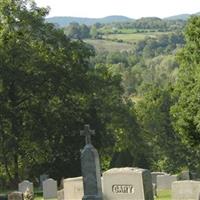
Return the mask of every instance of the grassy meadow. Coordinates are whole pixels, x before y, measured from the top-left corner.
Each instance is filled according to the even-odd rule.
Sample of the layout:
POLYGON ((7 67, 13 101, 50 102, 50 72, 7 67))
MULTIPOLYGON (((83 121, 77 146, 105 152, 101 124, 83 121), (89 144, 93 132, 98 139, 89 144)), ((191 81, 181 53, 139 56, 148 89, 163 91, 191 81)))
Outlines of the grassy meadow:
MULTIPOLYGON (((158 192, 158 197, 153 200, 171 200, 171 192, 168 190, 165 190, 158 192)), ((35 200, 45 200, 41 197, 43 196, 38 196, 40 197, 36 197, 35 200)), ((50 199, 53 200, 57 200, 55 199, 50 199)))
POLYGON ((150 37, 155 38, 160 35, 164 34, 168 34, 170 32, 164 32, 166 33, 160 32, 128 32, 128 30, 127 30, 123 32, 125 33, 113 34, 104 34, 102 37, 102 39, 86 39, 84 40, 85 42, 94 46, 97 51, 98 52, 102 52, 106 51, 110 52, 123 51, 128 51, 132 50, 134 46, 138 41, 146 39, 144 38, 146 37, 150 37))
POLYGON ((106 51, 110 52, 123 51, 129 51, 134 47, 132 46, 134 45, 130 44, 119 42, 112 41, 99 39, 88 39, 84 40, 85 42, 94 46, 97 51, 98 52, 102 52, 106 51))

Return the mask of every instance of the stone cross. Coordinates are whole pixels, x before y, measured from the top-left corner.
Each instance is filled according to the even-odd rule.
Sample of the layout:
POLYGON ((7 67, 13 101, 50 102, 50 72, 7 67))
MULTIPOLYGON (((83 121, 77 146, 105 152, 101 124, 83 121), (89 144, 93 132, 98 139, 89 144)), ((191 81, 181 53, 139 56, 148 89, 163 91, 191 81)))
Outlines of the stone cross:
POLYGON ((91 135, 95 135, 95 131, 94 130, 90 130, 90 126, 88 124, 84 126, 84 130, 80 131, 80 134, 85 136, 85 139, 86 145, 89 144, 91 144, 91 135))
POLYGON ((99 156, 97 151, 93 146, 91 143, 91 135, 95 134, 94 133, 94 131, 90 130, 89 125, 85 125, 84 129, 85 130, 81 131, 81 135, 84 135, 86 138, 86 144, 84 148, 81 153, 81 168, 83 180, 83 183, 84 195, 82 199, 83 200, 103 200, 102 196, 101 177, 101 171, 100 167, 99 156))

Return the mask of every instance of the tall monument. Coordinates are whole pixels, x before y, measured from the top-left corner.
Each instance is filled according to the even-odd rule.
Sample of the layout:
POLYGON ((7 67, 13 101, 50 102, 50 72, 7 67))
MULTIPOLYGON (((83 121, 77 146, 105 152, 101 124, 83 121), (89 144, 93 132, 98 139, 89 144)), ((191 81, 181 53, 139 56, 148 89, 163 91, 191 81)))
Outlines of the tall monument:
POLYGON ((101 171, 100 167, 99 156, 97 151, 94 147, 91 142, 91 135, 95 135, 95 131, 91 130, 90 129, 89 125, 84 125, 84 130, 79 133, 82 133, 80 134, 85 136, 86 144, 84 148, 81 153, 81 168, 83 179, 84 195, 82 199, 83 200, 103 200, 102 195, 101 176, 101 171))

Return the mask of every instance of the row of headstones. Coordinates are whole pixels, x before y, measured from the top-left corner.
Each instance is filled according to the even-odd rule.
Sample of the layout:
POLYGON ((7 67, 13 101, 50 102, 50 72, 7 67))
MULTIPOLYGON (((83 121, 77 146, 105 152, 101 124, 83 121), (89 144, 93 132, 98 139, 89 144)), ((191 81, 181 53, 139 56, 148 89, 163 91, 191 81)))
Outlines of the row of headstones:
POLYGON ((191 173, 188 171, 183 171, 178 175, 174 175, 168 174, 164 172, 151 172, 152 179, 152 183, 155 184, 158 190, 167 189, 171 189, 171 186, 172 182, 179 180, 189 180, 193 179, 192 180, 196 179, 196 177, 195 173, 191 173))
MULTIPOLYGON (((101 178, 103 194, 103 200, 134 200, 132 199, 139 200, 153 200, 153 191, 151 179, 151 175, 149 170, 138 168, 132 168, 126 167, 128 168, 114 168, 104 172, 102 178, 101 178)), ((77 177, 75 178, 70 178, 64 179, 63 186, 64 188, 58 192, 58 200, 81 200, 84 194, 83 189, 83 177, 77 177)))
MULTIPOLYGON (((177 200, 182 199, 188 199, 188 198, 197 200, 197 196, 199 199, 200 187, 200 181, 177 181, 179 176, 167 174, 163 172, 154 172, 150 173, 148 170, 136 168, 115 168, 103 173, 102 180, 103 195, 105 200, 116 199, 132 199, 149 200, 153 199, 152 187, 152 183, 156 185, 158 190, 168 189, 172 189, 172 198, 177 200)), ((83 196, 83 181, 82 177, 72 178, 64 179, 63 184, 63 189, 57 192, 57 181, 50 179, 43 181, 43 195, 44 199, 48 199, 69 200, 81 200, 83 196)), ((25 198, 28 199, 33 199, 30 194, 33 194, 33 183, 28 181, 24 181, 19 184, 19 192, 12 193, 8 196, 8 200, 19 200, 24 199, 22 196, 27 193, 29 194, 29 198, 25 198)), ((185 176, 184 179, 189 179, 189 177, 185 176)), ((156 191, 153 192, 156 194, 156 191)))
POLYGON ((192 174, 188 171, 183 171, 179 176, 177 175, 172 175, 162 172, 153 172, 151 173, 152 177, 152 184, 156 186, 156 191, 153 192, 157 193, 157 190, 171 190, 172 198, 172 200, 200 200, 200 181, 195 180, 191 180, 189 179, 194 179, 196 178, 195 174, 192 174))
MULTIPOLYGON (((104 200, 115 200, 113 199, 120 200, 124 199, 128 200, 130 199, 149 200, 153 200, 153 193, 152 188, 151 175, 149 171, 144 169, 136 168, 115 168, 107 171, 103 173, 102 179, 103 197, 104 200)), ((52 179, 48 179, 43 182, 43 195, 44 199, 48 199, 69 200, 82 200, 84 194, 83 189, 83 177, 77 177, 75 178, 70 178, 64 179, 63 184, 63 189, 58 191, 57 190, 57 182, 52 179)), ((19 191, 24 194, 27 190, 33 193, 33 184, 28 181, 24 181, 19 184, 19 191)), ((11 194, 9 200, 23 200, 20 198, 15 198, 11 194)))
MULTIPOLYGON (((12 192, 9 194, 8 195, 8 200, 30 200, 34 199, 34 196, 33 183, 27 180, 24 181, 18 184, 18 191, 16 192, 12 192)), ((57 181, 54 180, 50 178, 51 179, 47 179, 42 183, 43 189, 43 198, 46 199, 53 199, 57 198, 57 181)))
POLYGON ((164 172, 151 172, 152 180, 153 185, 159 190, 167 189, 171 189, 171 186, 173 182, 183 180, 196 180, 197 178, 195 173, 192 173, 188 171, 183 171, 178 175, 174 175, 168 174, 164 172))

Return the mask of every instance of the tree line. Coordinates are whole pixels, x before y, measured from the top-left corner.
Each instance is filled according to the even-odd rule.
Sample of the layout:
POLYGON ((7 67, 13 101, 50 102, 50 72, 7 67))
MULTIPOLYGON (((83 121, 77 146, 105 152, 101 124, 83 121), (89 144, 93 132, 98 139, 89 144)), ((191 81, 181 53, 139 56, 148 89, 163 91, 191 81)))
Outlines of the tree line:
POLYGON ((154 31, 162 32, 173 31, 173 32, 182 30, 185 26, 186 21, 182 20, 163 20, 159 18, 151 17, 147 18, 143 18, 129 22, 122 22, 116 23, 118 22, 108 24, 94 23, 96 24, 90 26, 83 24, 74 23, 70 23, 68 26, 64 27, 64 31, 67 36, 74 39, 84 39, 88 38, 97 39, 102 39, 103 35, 110 34, 118 34, 123 33, 123 30, 126 29, 131 30, 136 33, 138 32, 142 33, 143 32, 156 32, 154 31))
POLYGON ((75 40, 66 36, 64 30, 56 28, 53 24, 46 23, 45 19, 48 9, 38 7, 33 1, 13 0, 2 0, 0 7, 0 126, 0 177, 5 186, 16 186, 19 181, 28 178, 36 182, 39 175, 45 173, 57 179, 64 177, 80 176, 80 150, 84 145, 84 140, 79 134, 85 124, 90 124, 91 128, 96 130, 97 135, 93 139, 94 146, 99 150, 103 170, 113 167, 133 166, 176 173, 185 168, 191 169, 200 172, 199 159, 199 57, 199 17, 192 17, 186 26, 185 35, 173 33, 156 38, 147 38, 135 45, 132 52, 123 52, 95 54, 94 48, 79 39, 75 40))

